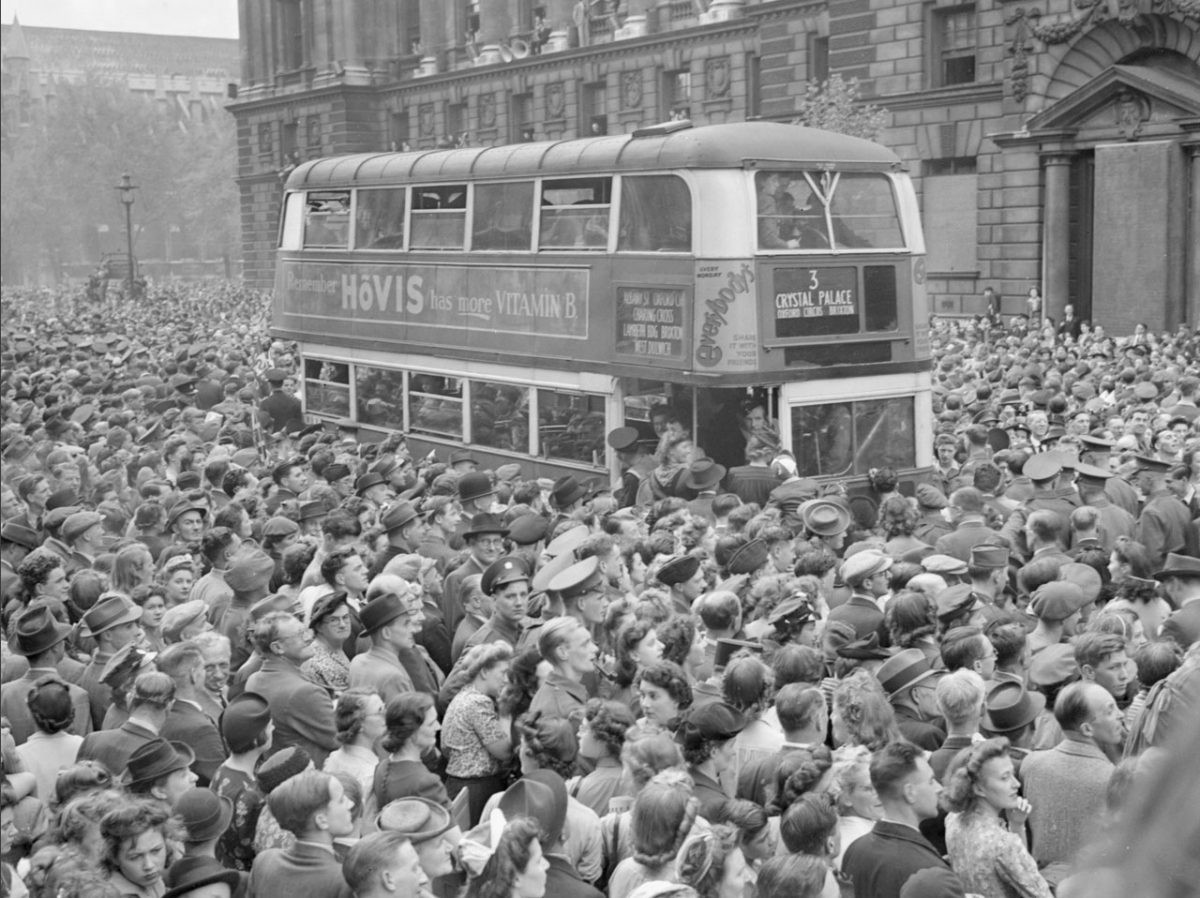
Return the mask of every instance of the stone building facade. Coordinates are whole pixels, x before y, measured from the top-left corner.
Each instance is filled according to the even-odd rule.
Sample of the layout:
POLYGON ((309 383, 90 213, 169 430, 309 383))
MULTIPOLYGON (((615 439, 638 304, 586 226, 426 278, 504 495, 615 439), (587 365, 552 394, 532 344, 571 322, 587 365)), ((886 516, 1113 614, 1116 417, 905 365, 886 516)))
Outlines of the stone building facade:
POLYGON ((682 115, 702 124, 759 118, 791 120, 809 83, 835 74, 859 79, 865 97, 888 110, 889 125, 880 139, 907 161, 921 191, 928 248, 928 286, 934 310, 954 314, 977 312, 985 285, 1000 291, 1006 312, 1022 311, 1030 288, 1039 288, 1053 317, 1070 301, 1080 313, 1121 332, 1140 319, 1156 329, 1200 322, 1200 0, 1048 0, 1036 8, 1026 0, 618 0, 473 0, 241 0, 242 74, 239 96, 229 107, 237 119, 245 273, 258 286, 271 284, 282 179, 295 163, 318 155, 616 133, 682 115))

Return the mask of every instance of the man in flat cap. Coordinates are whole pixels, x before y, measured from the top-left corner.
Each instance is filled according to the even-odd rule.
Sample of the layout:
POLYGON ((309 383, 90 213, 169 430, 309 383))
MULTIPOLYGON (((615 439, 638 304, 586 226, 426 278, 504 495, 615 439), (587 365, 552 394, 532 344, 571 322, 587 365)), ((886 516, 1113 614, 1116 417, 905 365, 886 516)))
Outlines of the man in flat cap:
POLYGON ((844 621, 854 627, 857 640, 866 638, 873 632, 877 633, 882 645, 890 645, 890 638, 884 623, 884 616, 878 600, 889 592, 888 572, 894 563, 890 557, 874 550, 859 551, 841 564, 841 580, 853 590, 850 599, 830 611, 829 621, 844 621))
POLYGON ((646 452, 637 429, 629 426, 616 428, 607 435, 607 442, 616 454, 622 471, 620 487, 613 492, 619 508, 626 508, 634 505, 642 483, 656 467, 654 457, 646 452))

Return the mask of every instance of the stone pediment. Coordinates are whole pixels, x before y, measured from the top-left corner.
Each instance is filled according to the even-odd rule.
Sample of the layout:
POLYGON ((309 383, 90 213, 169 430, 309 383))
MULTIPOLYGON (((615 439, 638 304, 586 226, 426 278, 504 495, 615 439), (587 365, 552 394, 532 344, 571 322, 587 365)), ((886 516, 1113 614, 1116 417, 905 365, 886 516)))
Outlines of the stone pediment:
POLYGON ((1112 66, 1074 92, 1033 116, 1025 125, 1030 132, 1111 132, 1131 141, 1150 134, 1161 135, 1164 129, 1175 131, 1180 120, 1194 120, 1200 116, 1200 86, 1195 79, 1168 69, 1129 64, 1118 64, 1112 66))

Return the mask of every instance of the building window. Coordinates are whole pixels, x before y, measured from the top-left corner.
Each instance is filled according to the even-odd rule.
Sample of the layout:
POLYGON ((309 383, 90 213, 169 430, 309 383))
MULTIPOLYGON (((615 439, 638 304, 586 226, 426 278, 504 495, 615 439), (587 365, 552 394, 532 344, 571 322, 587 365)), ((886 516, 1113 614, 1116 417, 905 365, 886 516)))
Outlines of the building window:
POLYGON ((746 119, 758 118, 761 114, 762 87, 761 82, 761 59, 757 54, 751 53, 746 55, 745 61, 747 97, 746 102, 746 119))
POLYGON ((807 79, 811 82, 819 84, 829 79, 829 37, 811 34, 808 39, 807 79))
POLYGON ((319 156, 321 152, 321 123, 319 115, 310 115, 307 120, 306 127, 306 152, 309 157, 319 156))
POLYGON ((281 49, 280 58, 282 68, 287 71, 301 68, 304 63, 304 36, 301 0, 279 0, 281 49))
POLYGON ((409 141, 409 117, 407 111, 393 112, 390 117, 389 130, 389 144, 391 150, 397 152, 410 150, 409 141))
POLYGON ((281 130, 281 164, 285 166, 299 161, 299 152, 298 139, 299 125, 297 121, 283 123, 281 130))
POLYGON ((531 142, 535 136, 533 117, 533 98, 530 93, 512 95, 511 99, 510 136, 510 142, 531 142))
POLYGON ((978 182, 975 159, 971 157, 953 157, 926 161, 924 165, 923 192, 923 213, 927 250, 927 267, 930 272, 949 274, 970 274, 978 271, 977 248, 977 208, 978 182))
POLYGON ((583 84, 581 95, 580 109, 581 117, 581 131, 584 135, 599 136, 607 133, 608 123, 606 112, 606 85, 604 81, 583 84))
POLYGON ((691 118, 691 73, 687 70, 680 70, 663 73, 662 106, 662 120, 679 120, 691 118))
POLYGON ((975 7, 971 5, 940 9, 932 8, 928 31, 931 36, 930 46, 931 52, 930 67, 932 87, 941 87, 973 83, 976 79, 976 53, 977 41, 975 7))

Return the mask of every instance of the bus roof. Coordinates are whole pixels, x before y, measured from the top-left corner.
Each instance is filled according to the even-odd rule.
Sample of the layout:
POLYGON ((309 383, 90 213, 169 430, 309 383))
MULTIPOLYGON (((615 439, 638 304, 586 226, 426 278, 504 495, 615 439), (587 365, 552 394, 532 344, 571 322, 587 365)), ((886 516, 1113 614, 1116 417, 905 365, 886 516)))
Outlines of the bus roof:
POLYGON ((864 139, 796 125, 768 122, 746 122, 693 127, 674 125, 650 128, 636 133, 545 142, 505 144, 500 146, 348 155, 312 160, 297 167, 287 179, 287 190, 353 186, 358 184, 423 182, 547 175, 571 175, 666 169, 758 167, 780 163, 802 166, 832 165, 838 169, 882 169, 897 165, 902 161, 891 150, 864 139))

